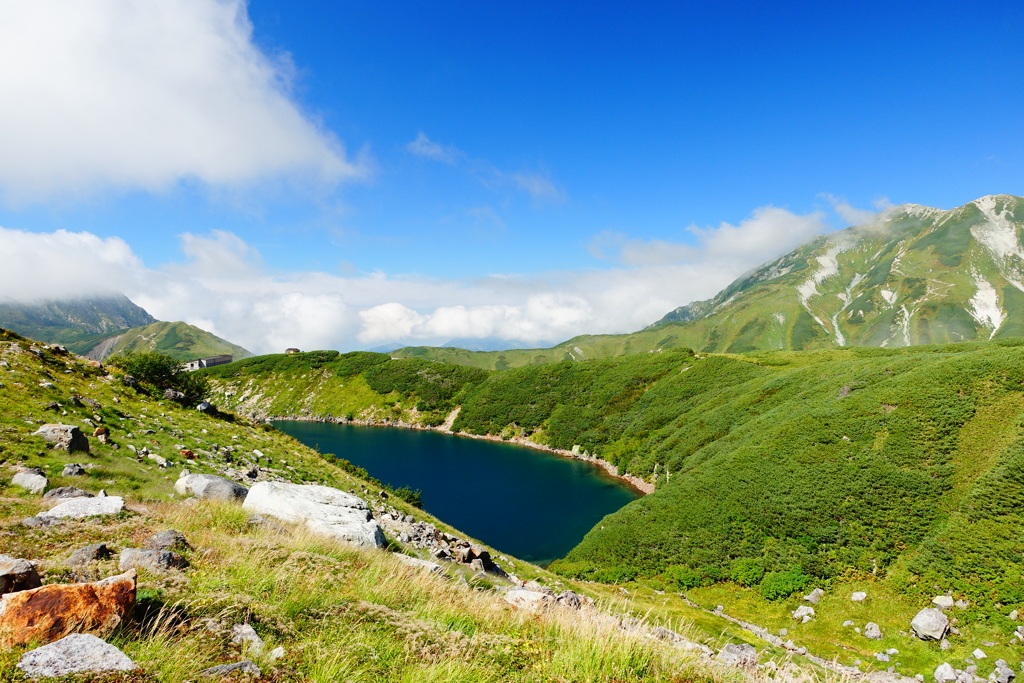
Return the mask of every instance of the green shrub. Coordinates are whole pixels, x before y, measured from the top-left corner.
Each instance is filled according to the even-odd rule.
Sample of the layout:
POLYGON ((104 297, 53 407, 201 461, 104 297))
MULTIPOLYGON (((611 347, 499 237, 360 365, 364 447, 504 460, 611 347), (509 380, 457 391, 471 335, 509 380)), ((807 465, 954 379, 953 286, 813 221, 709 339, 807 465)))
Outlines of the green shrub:
POLYGON ((759 584, 765 575, 765 569, 762 561, 757 558, 739 558, 733 562, 731 570, 731 577, 737 583, 744 586, 753 586, 759 584))
POLYGON ((762 595, 769 600, 782 600, 803 589, 808 583, 810 579, 799 566, 782 572, 769 572, 761 581, 760 588, 762 595))
POLYGON ((119 368, 136 379, 149 394, 157 395, 167 389, 171 389, 182 392, 185 396, 184 403, 193 404, 205 398, 209 390, 208 379, 206 375, 186 371, 182 363, 166 355, 155 352, 135 352, 129 351, 107 359, 107 363, 119 368))

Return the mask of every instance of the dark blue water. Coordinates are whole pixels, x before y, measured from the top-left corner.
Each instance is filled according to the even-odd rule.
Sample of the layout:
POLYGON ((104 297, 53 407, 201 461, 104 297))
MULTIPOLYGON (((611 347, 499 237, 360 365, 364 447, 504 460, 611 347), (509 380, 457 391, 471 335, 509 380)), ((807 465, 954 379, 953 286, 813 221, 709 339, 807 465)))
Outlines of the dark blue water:
POLYGON ((631 488, 589 463, 514 445, 400 428, 370 427, 299 421, 276 421, 275 428, 324 453, 332 453, 366 469, 373 476, 393 486, 421 489, 425 509, 445 522, 495 548, 531 562, 543 564, 564 556, 604 517, 640 496, 631 488))

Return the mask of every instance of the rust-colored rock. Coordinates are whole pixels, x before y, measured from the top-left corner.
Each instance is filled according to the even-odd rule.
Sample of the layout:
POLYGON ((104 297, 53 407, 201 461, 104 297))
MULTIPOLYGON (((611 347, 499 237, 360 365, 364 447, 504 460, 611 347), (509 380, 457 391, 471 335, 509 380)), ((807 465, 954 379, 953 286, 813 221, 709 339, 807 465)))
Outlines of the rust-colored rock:
POLYGON ((90 633, 102 637, 110 634, 133 611, 136 595, 136 571, 134 570, 93 583, 71 584, 53 584, 0 596, 0 647, 10 647, 35 641, 43 644, 55 641, 72 633, 90 633))

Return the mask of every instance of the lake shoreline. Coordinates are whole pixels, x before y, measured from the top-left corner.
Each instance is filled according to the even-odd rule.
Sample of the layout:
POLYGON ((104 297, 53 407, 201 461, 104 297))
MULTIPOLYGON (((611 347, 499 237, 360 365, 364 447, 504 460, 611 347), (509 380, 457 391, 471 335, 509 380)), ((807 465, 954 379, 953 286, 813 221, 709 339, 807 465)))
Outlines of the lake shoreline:
POLYGON ((525 437, 504 438, 493 434, 481 435, 453 431, 451 427, 460 409, 456 407, 443 424, 436 426, 427 426, 403 421, 352 419, 344 417, 301 415, 266 416, 260 419, 270 422, 277 420, 331 423, 375 427, 394 427, 442 433, 448 435, 517 445, 591 463, 600 468, 608 475, 624 482, 643 496, 655 491, 655 485, 633 475, 619 473, 617 467, 608 461, 587 454, 556 448, 531 441, 525 437))

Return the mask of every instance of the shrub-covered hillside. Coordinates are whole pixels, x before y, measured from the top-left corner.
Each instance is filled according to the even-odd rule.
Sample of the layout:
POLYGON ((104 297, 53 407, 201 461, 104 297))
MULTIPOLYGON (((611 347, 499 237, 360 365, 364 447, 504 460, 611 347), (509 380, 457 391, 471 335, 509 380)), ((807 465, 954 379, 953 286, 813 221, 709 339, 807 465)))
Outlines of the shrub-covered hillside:
POLYGON ((1019 339, 899 349, 851 348, 810 352, 765 352, 743 356, 694 356, 685 350, 584 362, 564 362, 471 376, 469 368, 369 354, 331 355, 330 366, 313 367, 308 356, 248 361, 212 371, 220 396, 243 406, 255 396, 272 396, 279 415, 302 413, 291 408, 306 406, 309 415, 379 419, 382 406, 395 421, 439 423, 448 407, 461 405, 453 431, 526 436, 531 441, 567 449, 577 446, 657 485, 657 491, 602 521, 570 555, 553 567, 574 577, 610 580, 655 576, 683 587, 732 576, 747 558, 745 583, 863 575, 896 577, 904 587, 940 585, 973 594, 988 593, 1004 603, 1024 602, 1018 588, 1024 550, 1019 504, 1024 467, 1024 350, 1019 339), (257 372, 257 363, 291 363, 257 372), (385 384, 382 377, 406 378, 385 384))

